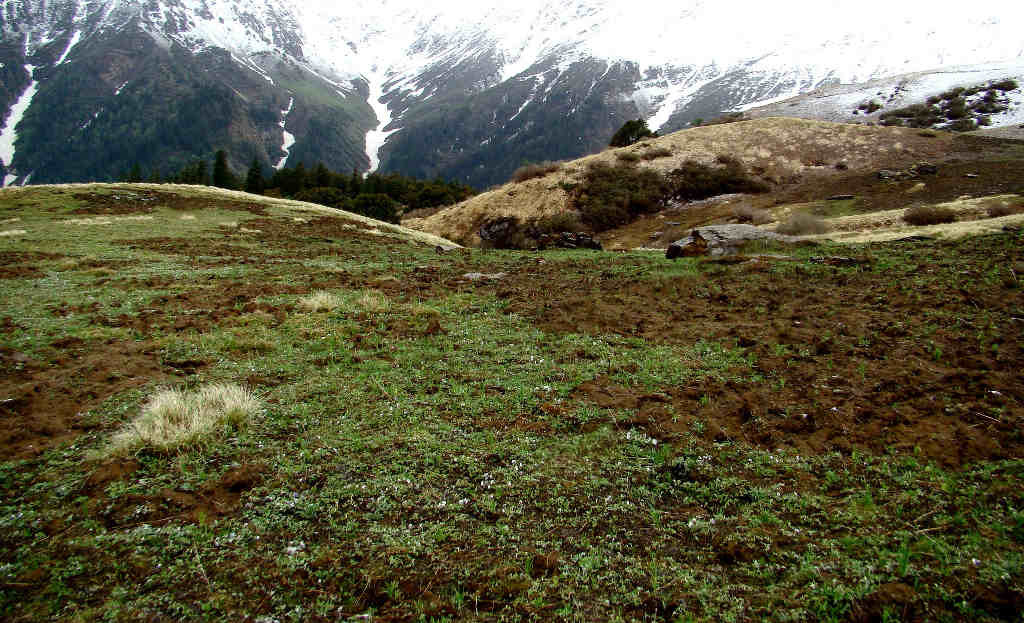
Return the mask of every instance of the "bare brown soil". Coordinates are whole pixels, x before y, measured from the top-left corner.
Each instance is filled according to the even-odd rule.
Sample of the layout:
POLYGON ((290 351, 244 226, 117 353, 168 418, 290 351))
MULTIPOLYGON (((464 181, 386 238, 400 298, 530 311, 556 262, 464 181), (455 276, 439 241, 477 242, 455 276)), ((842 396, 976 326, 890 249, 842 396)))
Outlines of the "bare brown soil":
POLYGON ((56 351, 53 359, 47 362, 35 361, 20 353, 7 349, 0 349, 0 396, 7 396, 0 406, 0 459, 26 458, 37 455, 48 448, 68 440, 96 427, 95 423, 83 418, 83 414, 117 393, 164 378, 166 370, 160 366, 157 354, 148 343, 124 342, 115 341, 103 344, 89 344, 77 339, 55 341, 52 346, 56 351))
POLYGON ((147 214, 152 212, 158 207, 169 207, 176 210, 187 211, 198 211, 209 209, 244 211, 259 215, 266 214, 266 207, 252 203, 186 196, 149 190, 135 191, 121 190, 110 194, 87 192, 73 194, 73 198, 87 204, 72 211, 77 215, 120 215, 147 214))
POLYGON ((140 468, 135 460, 115 460, 99 467, 87 480, 86 490, 92 494, 97 513, 108 528, 122 528, 143 523, 158 525, 172 521, 191 522, 204 522, 232 514, 238 510, 242 496, 261 483, 265 467, 257 464, 247 464, 230 470, 217 480, 209 482, 197 491, 166 489, 153 496, 123 495, 108 503, 103 489, 108 484, 128 477, 140 468))
MULTIPOLYGON (((754 360, 761 383, 734 378, 740 371, 682 386, 662 388, 655 393, 600 377, 575 389, 574 401, 636 411, 634 418, 616 425, 641 428, 653 437, 668 441, 704 421, 706 438, 743 440, 766 448, 789 447, 808 453, 861 450, 917 453, 954 467, 971 461, 1024 457, 1024 407, 1022 323, 1009 320, 1023 302, 1020 290, 1007 284, 986 288, 977 283, 951 292, 939 285, 909 290, 868 270, 852 273, 833 268, 814 270, 797 265, 792 276, 772 271, 769 257, 722 267, 697 277, 635 282, 612 276, 579 281, 564 278, 565 267, 530 266, 494 288, 509 303, 508 310, 528 317, 547 332, 560 333, 622 334, 672 344, 730 343, 754 360), (972 342, 974 319, 962 318, 965 327, 943 326, 932 329, 921 310, 952 310, 966 306, 1002 316, 1015 331, 993 337, 998 350, 972 342), (998 419, 989 414, 1002 408, 998 419)), ((916 268, 923 274, 946 272, 951 267, 931 258, 916 268)), ((973 260, 984 261, 985 250, 978 249, 973 260)))
POLYGON ((0 279, 37 278, 45 275, 33 262, 53 260, 63 258, 60 254, 37 252, 25 252, 5 251, 0 253, 0 279))

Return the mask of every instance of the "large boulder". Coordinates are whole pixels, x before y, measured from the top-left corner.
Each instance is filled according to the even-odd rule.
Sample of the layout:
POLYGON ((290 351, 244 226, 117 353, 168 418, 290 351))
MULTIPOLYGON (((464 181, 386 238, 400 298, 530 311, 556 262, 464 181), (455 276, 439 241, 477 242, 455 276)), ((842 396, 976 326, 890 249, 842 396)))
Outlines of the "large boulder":
POLYGON ((746 224, 727 224, 706 226, 693 230, 690 235, 671 244, 666 251, 667 259, 675 259, 681 257, 708 256, 720 256, 736 253, 746 242, 764 240, 788 243, 801 242, 800 238, 780 234, 746 224))

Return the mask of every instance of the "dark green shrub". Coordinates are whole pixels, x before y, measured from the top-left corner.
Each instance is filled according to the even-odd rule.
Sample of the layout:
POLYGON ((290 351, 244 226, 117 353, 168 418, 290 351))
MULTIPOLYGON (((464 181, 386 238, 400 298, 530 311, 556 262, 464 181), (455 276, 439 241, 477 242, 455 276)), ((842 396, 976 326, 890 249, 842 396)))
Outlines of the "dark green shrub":
POLYGON ((961 97, 957 97, 945 102, 942 107, 942 110, 946 117, 951 120, 962 119, 968 115, 967 103, 965 99, 961 97))
POLYGON ((564 232, 583 232, 587 229, 577 212, 571 211, 566 211, 535 220, 529 226, 529 234, 536 239, 545 234, 556 234, 564 232))
POLYGON ((962 87, 957 87, 941 94, 941 100, 951 100, 959 97, 965 93, 966 89, 962 87))
POLYGON ((543 162, 535 164, 527 164, 521 167, 514 172, 512 178, 513 182, 523 182, 531 179, 540 178, 559 171, 562 167, 562 163, 550 162, 543 162))
POLYGON ((1003 92, 1017 90, 1019 86, 1016 80, 1011 79, 1007 79, 990 85, 990 88, 1003 92))
POLYGON ((613 166, 603 163, 593 163, 587 169, 580 184, 573 191, 574 207, 578 210, 584 223, 599 232, 614 228, 631 222, 639 215, 657 211, 664 208, 671 193, 671 187, 664 175, 657 171, 624 163, 613 166))
POLYGON ((396 224, 400 222, 401 210, 401 205, 384 194, 360 194, 344 207, 349 211, 382 221, 396 224))
POLYGON ((646 137, 658 137, 657 133, 652 132, 647 125, 646 120, 638 119, 626 122, 613 136, 609 144, 612 147, 624 147, 632 145, 646 137))
POLYGON ((861 104, 858 108, 859 111, 862 111, 866 114, 873 114, 884 107, 876 100, 872 100, 872 101, 861 104))
POLYGON ((334 208, 340 208, 345 209, 349 199, 344 192, 337 188, 333 187, 318 187, 304 190, 295 195, 295 200, 313 203, 334 208))
POLYGON ((969 132, 977 129, 977 122, 973 119, 968 118, 964 119, 960 119, 951 123, 945 127, 945 129, 956 132, 969 132))
POLYGON ((907 223, 918 226, 931 225, 956 222, 956 212, 950 209, 937 206, 921 205, 917 205, 908 209, 904 215, 904 219, 907 223))
POLYGON ((481 239, 481 247, 487 249, 526 249, 531 248, 531 241, 527 235, 524 226, 517 217, 502 217, 485 223, 479 230, 478 234, 481 239))
POLYGON ((729 156, 718 156, 717 163, 721 166, 713 167, 691 160, 686 161, 678 168, 669 173, 673 199, 688 201, 699 200, 723 194, 740 193, 763 193, 769 190, 768 185, 749 176, 741 162, 729 156))

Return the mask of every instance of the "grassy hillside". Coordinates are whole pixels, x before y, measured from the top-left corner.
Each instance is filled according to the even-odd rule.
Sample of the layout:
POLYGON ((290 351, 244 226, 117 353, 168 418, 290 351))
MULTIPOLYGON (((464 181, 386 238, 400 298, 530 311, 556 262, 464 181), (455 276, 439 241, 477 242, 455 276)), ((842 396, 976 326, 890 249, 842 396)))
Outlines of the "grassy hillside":
POLYGON ((669 261, 648 253, 435 251, 440 241, 307 204, 187 187, 121 185, 0 190, 0 617, 8 621, 597 621, 1019 621, 1024 601, 1024 349, 1022 345, 1024 237, 1019 231, 946 242, 914 241, 753 250, 759 258, 669 261))
POLYGON ((950 202, 966 195, 973 197, 1024 192, 1024 144, 906 128, 878 127, 781 118, 771 118, 690 129, 563 164, 545 177, 507 184, 424 219, 411 219, 406 225, 477 247, 481 242, 477 232, 483 224, 511 216, 527 224, 578 208, 575 199, 585 187, 586 171, 595 164, 624 165, 668 174, 690 160, 712 165, 726 157, 740 162, 754 179, 766 183, 768 192, 759 195, 729 196, 698 203, 670 202, 662 213, 640 217, 639 222, 599 234, 608 248, 663 247, 684 236, 694 227, 732 221, 737 207, 771 211, 773 215, 786 216, 794 209, 815 208, 823 218, 905 208, 916 203, 950 202), (876 174, 882 170, 905 171, 921 162, 936 165, 937 174, 881 180, 876 174), (834 204, 827 200, 838 195, 855 195, 853 202, 834 204))

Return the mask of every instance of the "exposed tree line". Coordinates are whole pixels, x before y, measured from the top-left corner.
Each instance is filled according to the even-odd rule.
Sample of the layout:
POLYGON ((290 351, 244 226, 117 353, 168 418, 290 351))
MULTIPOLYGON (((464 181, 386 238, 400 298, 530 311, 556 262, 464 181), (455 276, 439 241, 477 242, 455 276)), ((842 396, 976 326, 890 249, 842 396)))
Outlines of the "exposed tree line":
POLYGON ((310 202, 366 215, 381 220, 397 223, 404 213, 414 210, 434 208, 455 204, 474 195, 475 191, 467 185, 440 180, 420 180, 395 173, 363 175, 353 169, 351 174, 334 173, 321 163, 308 170, 302 162, 293 168, 284 168, 268 173, 258 159, 254 158, 244 178, 237 175, 229 168, 227 153, 222 150, 217 152, 212 166, 205 160, 198 160, 165 178, 156 170, 146 178, 137 164, 123 175, 123 181, 206 185, 310 202))

